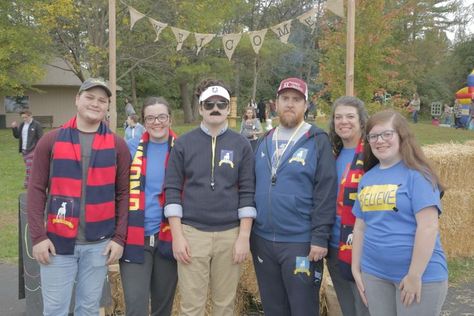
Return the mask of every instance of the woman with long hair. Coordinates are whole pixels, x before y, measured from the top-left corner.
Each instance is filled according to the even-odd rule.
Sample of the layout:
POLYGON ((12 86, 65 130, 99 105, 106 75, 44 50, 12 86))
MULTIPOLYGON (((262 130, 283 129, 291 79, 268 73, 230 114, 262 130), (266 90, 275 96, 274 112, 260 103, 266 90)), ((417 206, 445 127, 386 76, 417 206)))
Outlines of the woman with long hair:
POLYGON ((363 149, 366 124, 368 117, 364 104, 359 98, 348 96, 342 96, 334 102, 330 119, 329 134, 336 159, 338 182, 337 207, 336 220, 332 230, 327 259, 327 264, 342 312, 344 316, 358 316, 369 315, 367 308, 362 301, 356 287, 351 271, 351 243, 355 218, 352 213, 352 207, 354 203, 359 181, 363 173, 363 149))
POLYGON ((253 148, 259 136, 263 134, 263 130, 261 124, 259 120, 256 116, 255 111, 252 107, 247 107, 244 112, 241 124, 240 133, 248 139, 252 145, 253 148))
POLYGON ((164 197, 164 177, 170 151, 174 143, 176 136, 171 129, 171 111, 168 103, 163 97, 149 97, 144 102, 142 110, 142 119, 145 125, 146 131, 140 139, 132 139, 128 144, 133 158, 130 170, 130 200, 127 239, 120 267, 126 307, 126 315, 152 315, 167 316, 171 315, 172 308, 177 282, 177 265, 172 253, 170 242, 171 238, 168 221, 163 215, 164 197))
POLYGON ((356 219, 353 237, 352 272, 362 299, 368 306, 371 316, 400 316, 439 315, 447 293, 448 275, 445 255, 441 246, 438 228, 438 216, 442 213, 440 200, 443 187, 436 173, 430 165, 409 127, 406 119, 396 112, 388 110, 374 114, 367 122, 366 131, 364 168, 366 172, 359 184, 358 195, 353 210, 356 219))

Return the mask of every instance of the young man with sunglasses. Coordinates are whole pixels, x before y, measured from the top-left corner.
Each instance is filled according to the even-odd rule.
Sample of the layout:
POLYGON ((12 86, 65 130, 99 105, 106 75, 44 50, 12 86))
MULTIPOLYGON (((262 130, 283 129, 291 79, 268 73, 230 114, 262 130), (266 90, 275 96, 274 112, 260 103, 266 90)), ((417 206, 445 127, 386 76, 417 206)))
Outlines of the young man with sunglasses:
POLYGON ((221 81, 207 80, 199 85, 196 93, 199 100, 199 112, 202 117, 202 121, 199 127, 177 139, 170 156, 165 183, 165 215, 169 220, 173 237, 173 252, 178 264, 178 279, 181 298, 181 315, 204 315, 209 284, 211 291, 211 298, 214 315, 233 315, 234 304, 240 272, 240 265, 249 254, 249 237, 253 219, 256 215, 253 198, 254 192, 254 160, 250 143, 241 135, 228 128, 227 119, 229 112, 230 94, 221 81))

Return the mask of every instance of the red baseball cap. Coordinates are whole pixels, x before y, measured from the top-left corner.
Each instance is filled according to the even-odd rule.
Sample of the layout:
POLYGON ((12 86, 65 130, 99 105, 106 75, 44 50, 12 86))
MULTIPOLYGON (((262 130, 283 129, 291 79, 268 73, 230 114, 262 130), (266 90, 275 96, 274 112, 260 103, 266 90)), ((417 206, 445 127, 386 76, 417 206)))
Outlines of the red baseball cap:
POLYGON ((306 102, 308 99, 308 89, 307 85, 305 81, 301 79, 292 77, 293 78, 289 78, 282 80, 277 91, 277 96, 279 95, 282 90, 289 89, 293 89, 303 94, 305 98, 306 102))

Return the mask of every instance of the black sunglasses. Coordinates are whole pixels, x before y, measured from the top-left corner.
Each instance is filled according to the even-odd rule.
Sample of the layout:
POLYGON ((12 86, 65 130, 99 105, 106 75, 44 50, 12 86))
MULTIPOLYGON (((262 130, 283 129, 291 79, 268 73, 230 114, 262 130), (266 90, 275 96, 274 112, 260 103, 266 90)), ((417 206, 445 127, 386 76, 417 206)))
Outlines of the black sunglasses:
POLYGON ((203 104, 203 108, 208 111, 214 109, 214 108, 216 105, 219 110, 224 110, 228 107, 229 103, 226 101, 214 101, 216 102, 210 101, 204 101, 203 104))

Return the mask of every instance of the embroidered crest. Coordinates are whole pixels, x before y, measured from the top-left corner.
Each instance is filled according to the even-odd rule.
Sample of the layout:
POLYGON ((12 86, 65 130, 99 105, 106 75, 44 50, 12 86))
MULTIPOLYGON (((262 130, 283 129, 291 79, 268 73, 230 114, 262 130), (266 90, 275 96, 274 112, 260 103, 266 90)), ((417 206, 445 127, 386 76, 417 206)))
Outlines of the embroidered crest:
POLYGON ((310 264, 308 258, 306 257, 296 257, 296 260, 294 273, 295 275, 298 273, 305 273, 309 276, 310 276, 310 272, 309 267, 310 269, 310 264))
POLYGON ((218 165, 220 166, 223 164, 227 164, 232 168, 234 168, 233 157, 233 151, 227 150, 221 150, 220 156, 220 160, 218 165))
POLYGON ((304 148, 300 148, 294 153, 292 157, 289 161, 289 163, 295 162, 299 162, 300 163, 304 166, 305 164, 305 160, 307 156, 308 152, 308 149, 304 148))
POLYGON ((57 211, 56 216, 52 221, 53 224, 62 224, 67 226, 72 229, 73 227, 74 229, 74 224, 66 219, 67 212, 67 208, 68 202, 61 202, 61 207, 59 207, 57 211))

